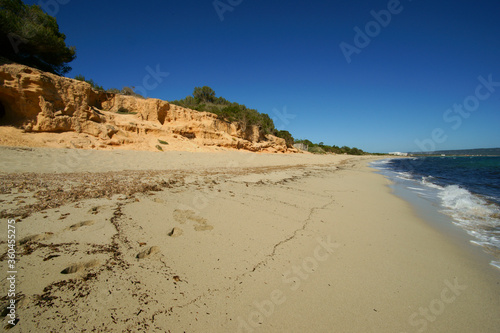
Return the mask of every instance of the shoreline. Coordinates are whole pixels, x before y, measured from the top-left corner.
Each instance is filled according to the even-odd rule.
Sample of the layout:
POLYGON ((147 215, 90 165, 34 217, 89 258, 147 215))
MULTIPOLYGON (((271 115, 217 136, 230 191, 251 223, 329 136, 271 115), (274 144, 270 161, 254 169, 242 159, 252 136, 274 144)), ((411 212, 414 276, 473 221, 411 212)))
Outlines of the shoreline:
POLYGON ((484 264, 485 270, 491 270, 497 273, 500 273, 499 269, 490 264, 497 259, 482 246, 472 243, 474 239, 466 230, 455 224, 453 218, 439 211, 438 208, 431 203, 419 198, 402 184, 390 184, 394 194, 409 203, 415 211, 416 215, 430 226, 447 237, 449 241, 454 243, 468 251, 472 254, 476 256, 477 260, 482 261, 484 264))
MULTIPOLYGON (((478 260, 487 261, 488 266, 492 266, 497 273, 500 273, 498 263, 500 252, 496 249, 481 245, 477 243, 479 240, 450 215, 444 212, 450 208, 444 207, 438 193, 441 188, 423 186, 421 182, 411 177, 403 176, 396 171, 382 167, 377 163, 369 165, 374 168, 376 173, 380 174, 387 178, 391 181, 390 187, 395 195, 408 202, 415 210, 418 216, 426 221, 440 232, 448 236, 450 240, 476 254, 478 260)), ((480 195, 471 193, 471 195, 485 199, 480 195)))
MULTIPOLYGON (((483 270, 473 255, 462 249, 417 216, 411 205, 391 192, 388 180, 367 165, 374 157, 295 155, 267 155, 235 152, 214 154, 158 153, 140 154, 140 163, 133 162, 138 153, 91 155, 65 166, 74 166, 72 175, 60 173, 65 164, 52 162, 68 160, 68 155, 59 151, 15 151, 0 163, 1 173, 20 160, 22 172, 35 171, 45 173, 24 181, 24 193, 1 194, 3 209, 36 202, 30 182, 63 189, 57 196, 38 198, 61 205, 53 208, 38 206, 18 223, 18 238, 39 235, 18 248, 26 250, 19 260, 19 289, 24 296, 19 309, 19 331, 89 329, 120 331, 130 329, 197 332, 274 332, 332 331, 415 332, 419 331, 494 332, 499 328, 500 289, 498 276, 483 270), (85 159, 99 162, 85 166, 85 159), (99 173, 93 167, 100 164, 99 173)), ((16 184, 16 175, 10 174, 12 184, 16 184)), ((6 294, 3 282, 2 295, 6 294)))

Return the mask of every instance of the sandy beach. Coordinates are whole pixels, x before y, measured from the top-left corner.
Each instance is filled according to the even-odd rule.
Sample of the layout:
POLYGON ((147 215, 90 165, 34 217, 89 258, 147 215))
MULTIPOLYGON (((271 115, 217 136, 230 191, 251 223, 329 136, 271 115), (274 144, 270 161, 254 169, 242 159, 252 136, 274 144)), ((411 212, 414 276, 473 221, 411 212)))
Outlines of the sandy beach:
MULTIPOLYGON (((179 152, 99 151, 43 148, 2 148, 0 165, 1 239, 3 267, 1 297, 5 317, 9 288, 7 261, 8 220, 16 220, 16 325, 10 332, 405 332, 498 332, 500 324, 500 273, 473 254, 459 246, 427 221, 420 219, 409 204, 391 193, 387 180, 367 165, 376 158, 368 156, 293 154, 263 154, 239 152, 188 153, 179 152)), ((3 319, 2 328, 7 327, 8 316, 3 319)))

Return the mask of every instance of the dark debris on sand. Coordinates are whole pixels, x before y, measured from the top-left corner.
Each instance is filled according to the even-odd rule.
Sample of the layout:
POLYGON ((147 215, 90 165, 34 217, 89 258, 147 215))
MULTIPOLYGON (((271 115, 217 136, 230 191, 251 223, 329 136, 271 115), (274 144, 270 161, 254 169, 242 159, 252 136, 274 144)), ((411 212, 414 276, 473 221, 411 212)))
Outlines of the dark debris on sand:
POLYGON ((0 194, 25 193, 31 193, 37 202, 33 204, 22 205, 10 210, 5 209, 0 212, 0 218, 16 218, 23 219, 34 213, 59 207, 65 204, 76 202, 86 199, 105 198, 110 198, 115 195, 123 195, 130 197, 137 193, 146 193, 184 185, 183 175, 174 175, 170 172, 156 171, 118 171, 120 172, 86 173, 62 173, 44 174, 30 173, 8 174, 0 174, 0 194))

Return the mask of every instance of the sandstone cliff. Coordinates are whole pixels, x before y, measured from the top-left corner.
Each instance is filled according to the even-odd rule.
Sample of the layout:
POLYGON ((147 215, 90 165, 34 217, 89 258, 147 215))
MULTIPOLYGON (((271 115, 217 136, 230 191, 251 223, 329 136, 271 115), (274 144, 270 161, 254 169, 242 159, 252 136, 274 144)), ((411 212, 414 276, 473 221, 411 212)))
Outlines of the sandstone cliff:
MULTIPOLYGON (((255 125, 243 128, 237 123, 229 123, 218 118, 215 114, 197 111, 173 105, 159 99, 147 99, 95 91, 88 83, 58 76, 19 64, 0 64, 0 129, 10 125, 23 130, 26 133, 52 133, 52 136, 44 136, 40 145, 58 146, 82 148, 114 148, 158 150, 158 146, 165 150, 195 150, 202 147, 217 147, 255 151, 280 152, 292 152, 296 150, 287 148, 284 140, 271 135, 263 135, 255 125), (72 135, 61 135, 69 132, 72 135), (124 109, 129 112, 123 114, 124 109)), ((8 142, 4 139, 0 144, 8 142)), ((31 134, 30 141, 35 137, 31 134)))

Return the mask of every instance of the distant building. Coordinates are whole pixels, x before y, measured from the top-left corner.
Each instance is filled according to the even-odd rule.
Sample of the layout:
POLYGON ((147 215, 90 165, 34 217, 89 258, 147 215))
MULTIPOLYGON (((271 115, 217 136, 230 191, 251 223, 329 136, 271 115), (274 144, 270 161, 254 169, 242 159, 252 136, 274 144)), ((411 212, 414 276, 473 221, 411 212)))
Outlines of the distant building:
POLYGON ((308 151, 308 145, 301 143, 297 143, 292 146, 300 150, 307 151, 308 151))
POLYGON ((396 152, 390 152, 387 154, 391 155, 400 156, 408 156, 408 153, 396 152))

